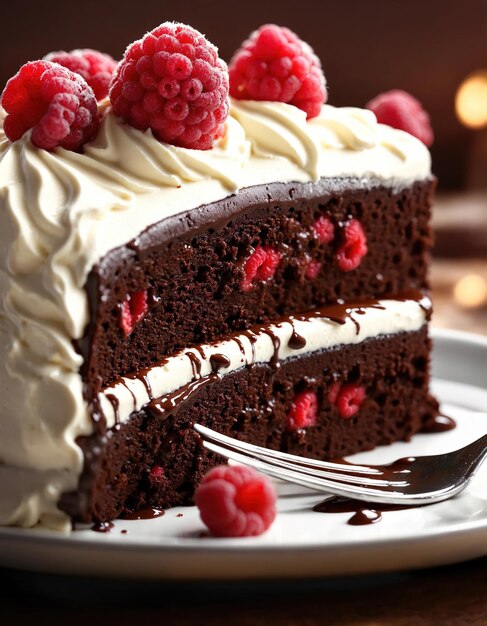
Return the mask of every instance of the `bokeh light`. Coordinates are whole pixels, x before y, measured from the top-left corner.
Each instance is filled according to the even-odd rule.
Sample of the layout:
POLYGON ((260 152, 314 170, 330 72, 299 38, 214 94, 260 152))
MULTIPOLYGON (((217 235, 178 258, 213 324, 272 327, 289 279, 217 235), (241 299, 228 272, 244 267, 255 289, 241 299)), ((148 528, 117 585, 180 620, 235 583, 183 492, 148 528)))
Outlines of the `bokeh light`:
POLYGON ((487 281, 483 276, 476 274, 467 274, 457 281, 454 287, 454 296, 457 303, 464 308, 478 308, 487 304, 487 281))
POLYGON ((456 94, 455 105, 457 117, 465 126, 477 129, 487 127, 487 70, 475 72, 467 77, 462 83, 458 89, 456 94))

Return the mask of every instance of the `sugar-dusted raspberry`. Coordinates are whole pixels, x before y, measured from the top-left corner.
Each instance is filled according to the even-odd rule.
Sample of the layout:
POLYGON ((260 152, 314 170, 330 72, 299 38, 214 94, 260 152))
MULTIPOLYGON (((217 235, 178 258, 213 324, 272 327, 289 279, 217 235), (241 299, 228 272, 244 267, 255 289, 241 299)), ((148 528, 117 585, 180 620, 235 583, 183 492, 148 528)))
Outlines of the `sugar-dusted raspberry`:
POLYGON ((360 407, 366 396, 365 388, 359 385, 351 383, 347 383, 340 388, 336 400, 336 404, 340 417, 344 419, 349 419, 359 411, 360 407))
POLYGON ((312 259, 307 263, 304 275, 306 279, 311 280, 315 279, 318 275, 321 269, 322 264, 319 260, 312 259))
POLYGON ((343 237, 343 242, 338 249, 335 256, 338 266, 342 271, 347 272, 355 269, 360 265, 363 258, 368 253, 366 237, 361 223, 355 219, 351 219, 345 226, 342 233, 343 237))
POLYGON ((139 290, 128 295, 126 300, 122 304, 120 308, 120 313, 119 320, 121 328, 125 336, 129 336, 133 332, 135 325, 145 317, 148 309, 148 300, 147 291, 143 290, 139 290))
POLYGON ((428 146, 432 145, 434 138, 434 134, 432 129, 429 115, 424 109, 421 103, 413 96, 405 91, 396 89, 381 94, 366 104, 366 107, 375 113, 379 123, 388 125, 407 132, 414 136, 428 146))
POLYGON ((278 251, 271 247, 265 247, 257 246, 246 261, 243 268, 244 277, 241 283, 241 287, 243 291, 249 291, 254 281, 267 281, 273 277, 281 261, 281 255, 278 251))
POLYGON ((322 104, 327 100, 326 84, 320 61, 308 44, 304 42, 291 30, 271 24, 267 24, 254 31, 234 55, 229 65, 230 83, 230 94, 237 99, 247 99, 284 102, 298 107, 306 112, 308 119, 315 117, 320 113, 322 104))
POLYGON ((270 480, 252 468, 240 466, 219 466, 209 471, 196 491, 195 501, 200 513, 201 518, 213 535, 221 537, 233 537, 256 536, 261 534, 269 528, 276 516, 276 491, 270 480))
POLYGON ((286 426, 286 430, 290 431, 294 431, 316 425, 318 410, 318 402, 316 394, 310 390, 297 393, 291 405, 291 408, 287 416, 286 426))
POLYGON ((60 147, 70 150, 78 150, 95 135, 99 124, 96 98, 92 90, 82 77, 57 64, 45 61, 32 61, 22 66, 17 74, 8 81, 2 94, 0 102, 7 114, 4 120, 4 132, 11 141, 19 140, 28 130, 32 129, 31 140, 37 147, 49 150, 60 147))
POLYGON ((77 49, 69 52, 63 51, 52 52, 45 56, 44 60, 57 63, 82 76, 92 89, 97 100, 101 100, 107 96, 113 73, 118 63, 109 55, 92 49, 77 49))
POLYGON ((313 231, 314 235, 319 242, 323 244, 327 244, 331 242, 334 238, 335 234, 335 229, 333 224, 329 218, 325 216, 321 216, 316 219, 313 225, 313 231))
POLYGON ((218 56, 217 49, 198 31, 186 25, 168 22, 159 26, 128 47, 115 73, 110 90, 110 97, 114 112, 135 128, 142 130, 150 129, 159 140, 181 147, 204 150, 211 148, 215 140, 224 135, 224 124, 229 110, 228 87, 228 71, 226 65, 218 56))

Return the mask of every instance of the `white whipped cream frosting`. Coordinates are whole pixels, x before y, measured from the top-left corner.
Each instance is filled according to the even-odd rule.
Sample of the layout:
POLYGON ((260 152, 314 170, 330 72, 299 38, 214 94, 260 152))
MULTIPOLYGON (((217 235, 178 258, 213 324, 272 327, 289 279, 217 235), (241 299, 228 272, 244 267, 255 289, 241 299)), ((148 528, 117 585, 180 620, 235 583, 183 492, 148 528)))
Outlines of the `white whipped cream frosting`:
POLYGON ((349 108, 340 109, 325 105, 317 118, 307 121, 303 111, 282 103, 234 101, 224 137, 209 151, 183 149, 156 141, 150 132, 136 131, 113 116, 106 103, 102 107, 106 113, 96 139, 80 154, 60 149, 48 153, 32 145, 29 133, 12 144, 0 130, 0 442, 0 524, 34 525, 38 522, 67 529, 68 519, 55 507, 61 493, 75 488, 84 459, 75 438, 91 432, 91 423, 83 396, 79 369, 82 361, 72 342, 82 336, 88 320, 88 304, 84 287, 89 271, 108 251, 133 239, 149 225, 164 218, 224 198, 248 186, 276 182, 310 182, 322 177, 350 176, 377 179, 396 189, 430 176, 430 154, 423 144, 406 133, 378 124, 372 112, 349 108))

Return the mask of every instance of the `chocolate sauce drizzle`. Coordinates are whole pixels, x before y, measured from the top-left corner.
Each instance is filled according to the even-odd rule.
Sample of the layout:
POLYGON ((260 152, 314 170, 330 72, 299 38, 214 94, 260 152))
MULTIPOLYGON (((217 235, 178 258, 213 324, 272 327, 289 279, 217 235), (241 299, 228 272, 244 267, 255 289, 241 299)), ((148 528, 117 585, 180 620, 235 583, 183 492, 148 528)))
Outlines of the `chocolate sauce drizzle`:
POLYGON ((307 342, 305 337, 301 335, 297 332, 294 324, 294 320, 290 320, 292 328, 292 333, 288 341, 288 348, 295 350, 303 349, 306 345, 307 342))
MULTIPOLYGON (((132 396, 134 411, 136 410, 137 403, 137 399, 134 393, 127 384, 124 379, 124 378, 120 378, 118 382, 124 386, 131 395, 132 396)), ((139 373, 133 377, 139 379, 139 373)), ((133 378, 130 376, 126 376, 125 378, 133 378)))
POLYGON ((245 330, 241 332, 241 335, 245 336, 248 340, 250 344, 251 348, 252 356, 252 360, 251 364, 255 364, 256 357, 255 344, 257 340, 257 335, 251 330, 245 330))
MULTIPOLYGON (((265 334, 270 337, 273 347, 273 354, 267 365, 276 370, 280 367, 279 356, 281 340, 273 328, 280 328, 285 321, 292 325, 292 333, 288 341, 289 349, 298 350, 306 347, 306 339, 297 332, 293 324, 294 320, 307 321, 317 318, 325 318, 337 324, 343 325, 349 320, 355 325, 356 333, 360 333, 360 324, 357 317, 366 313, 367 309, 386 309, 376 298, 356 301, 338 301, 334 304, 296 316, 284 318, 276 323, 259 325, 243 331, 239 335, 246 337, 250 344, 252 352, 251 366, 255 364, 256 356, 255 344, 258 335, 265 334)), ((151 411, 159 415, 167 414, 176 410, 178 406, 201 388, 220 380, 220 370, 229 366, 231 362, 228 356, 220 353, 211 355, 209 358, 213 373, 202 377, 202 361, 208 358, 200 345, 194 348, 197 353, 190 351, 185 353, 191 363, 193 380, 161 398, 155 398, 147 375, 151 368, 144 369, 136 373, 125 375, 128 379, 141 381, 146 389, 149 401, 146 405, 151 411)), ((428 320, 431 313, 430 301, 421 291, 409 290, 390 298, 401 301, 415 300, 425 312, 428 320)), ((105 394, 114 409, 116 423, 120 422, 119 403, 115 395, 109 393, 105 394)), ((245 363, 247 356, 244 344, 238 335, 231 338, 238 347, 242 355, 242 363, 245 363)), ((136 395, 127 385, 123 377, 113 384, 123 384, 129 391, 133 398, 135 411, 137 404, 136 395)), ((448 430, 447 426, 437 424, 431 428, 448 430)), ((163 366, 169 360, 165 359, 151 367, 163 366)), ((388 299, 389 295, 382 298, 388 299)))
MULTIPOLYGON (((273 347, 273 354, 268 364, 273 370, 277 370, 280 366, 279 359, 279 350, 281 345, 281 341, 279 337, 272 329, 271 325, 269 324, 267 325, 261 325, 253 328, 253 333, 256 335, 266 334, 271 340, 273 347)), ((272 324, 272 326, 279 328, 282 327, 282 321, 277 323, 272 324)), ((254 354, 254 348, 253 351, 254 354)))
POLYGON ((225 355, 221 353, 215 353, 210 356, 210 362, 212 369, 213 373, 218 373, 221 369, 229 367, 231 362, 229 358, 225 355))
POLYGON ((188 351, 186 355, 190 361, 192 369, 193 377, 195 379, 201 378, 202 361, 200 356, 199 358, 194 352, 188 351))
POLYGON ((147 408, 153 413, 159 416, 167 416, 178 408, 180 404, 187 400, 192 395, 208 385, 213 383, 221 379, 221 375, 217 373, 212 373, 210 375, 196 379, 180 387, 176 390, 159 398, 154 399, 148 403, 147 408))
POLYGON ((234 337, 233 340, 237 345, 243 357, 241 361, 244 362, 245 356, 246 358, 246 353, 245 348, 242 342, 239 338, 240 337, 234 337))
MULTIPOLYGON (((126 375, 125 377, 132 380, 137 380, 141 382, 144 386, 148 396, 150 398, 153 396, 152 389, 148 376, 151 369, 149 366, 149 368, 145 368, 138 371, 138 372, 126 375)), ((134 403, 136 402, 134 394, 131 392, 134 397, 134 403)))
POLYGON ((357 336, 360 332, 361 327, 359 322, 353 315, 364 315, 367 309, 372 309, 385 310, 384 306, 380 304, 380 301, 375 299, 368 299, 355 302, 339 300, 333 305, 326 306, 326 316, 319 311, 310 312, 296 317, 299 321, 306 321, 318 317, 325 317, 334 322, 340 325, 344 325, 349 319, 355 326, 357 336))
POLYGON ((119 400, 117 396, 113 394, 107 392, 106 396, 107 400, 111 403, 114 412, 115 422, 116 425, 120 424, 119 400))

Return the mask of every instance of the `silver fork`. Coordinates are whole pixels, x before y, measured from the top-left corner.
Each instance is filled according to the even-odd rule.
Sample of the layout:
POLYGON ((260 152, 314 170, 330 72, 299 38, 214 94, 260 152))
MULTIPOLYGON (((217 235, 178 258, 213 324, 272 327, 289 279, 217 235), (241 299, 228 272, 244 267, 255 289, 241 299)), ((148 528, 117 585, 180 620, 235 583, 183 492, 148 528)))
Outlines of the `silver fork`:
POLYGON ((224 435, 196 423, 193 427, 201 437, 205 448, 231 460, 249 466, 278 479, 330 494, 370 502, 405 505, 416 505, 432 503, 447 499, 461 492, 471 480, 487 455, 487 435, 460 449, 446 454, 404 458, 387 465, 368 466, 351 464, 345 461, 335 462, 314 460, 257 446, 224 435))

